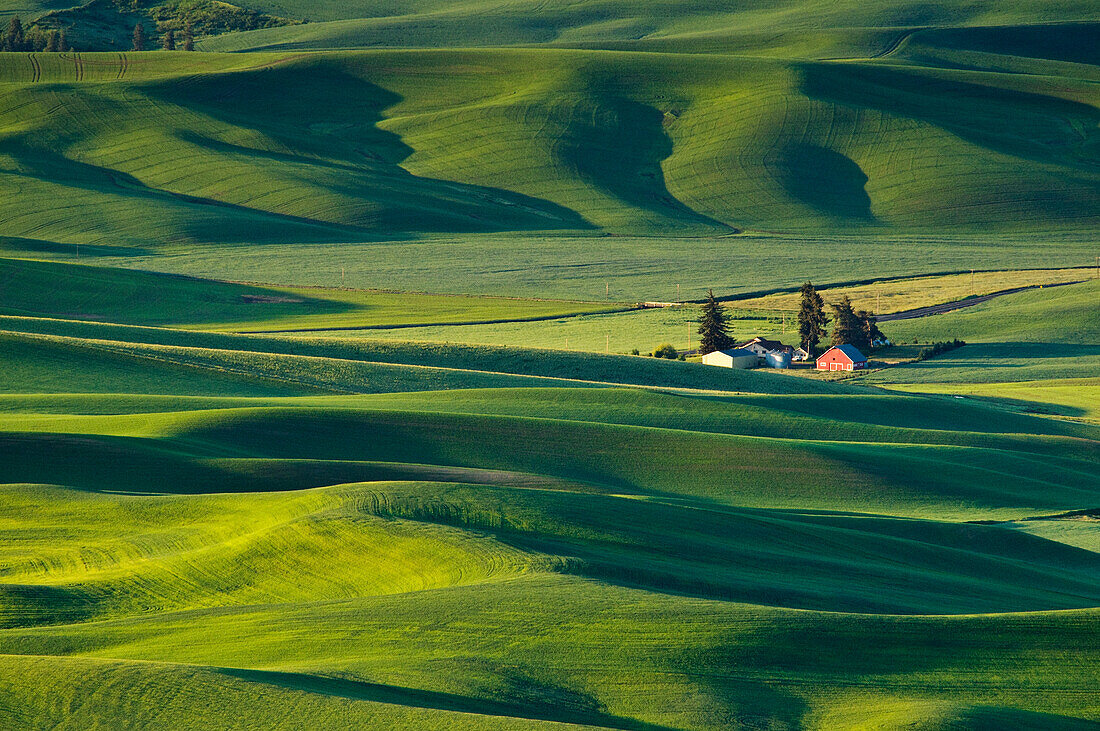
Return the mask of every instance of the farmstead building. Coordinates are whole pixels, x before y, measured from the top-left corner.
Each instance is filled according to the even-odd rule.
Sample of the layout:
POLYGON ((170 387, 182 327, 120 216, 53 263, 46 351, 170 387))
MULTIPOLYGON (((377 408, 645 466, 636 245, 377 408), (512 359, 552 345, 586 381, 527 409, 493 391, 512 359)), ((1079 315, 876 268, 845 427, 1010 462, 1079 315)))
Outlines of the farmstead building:
POLYGON ((846 371, 863 369, 867 368, 867 359, 856 347, 847 344, 833 346, 819 357, 816 362, 817 370, 840 371, 846 371))
POLYGON ((702 359, 703 364, 729 368, 747 369, 755 367, 758 363, 758 356, 752 350, 738 349, 726 349, 712 352, 704 355, 702 359))

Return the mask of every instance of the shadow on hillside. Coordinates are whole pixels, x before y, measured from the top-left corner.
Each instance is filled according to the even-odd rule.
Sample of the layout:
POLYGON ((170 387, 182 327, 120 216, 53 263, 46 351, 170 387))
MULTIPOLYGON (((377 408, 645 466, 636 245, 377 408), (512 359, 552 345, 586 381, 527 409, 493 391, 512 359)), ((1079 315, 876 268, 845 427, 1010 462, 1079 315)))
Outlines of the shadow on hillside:
POLYGON ((578 213, 554 203, 502 189, 415 176, 400 165, 415 152, 396 134, 379 128, 386 110, 402 101, 402 96, 336 68, 293 67, 200 76, 147 85, 144 90, 151 96, 210 115, 222 122, 260 134, 265 142, 251 146, 214 137, 209 130, 181 129, 176 137, 218 153, 257 161, 257 174, 280 175, 322 195, 326 189, 334 194, 359 199, 369 211, 355 224, 367 229, 382 228, 400 233, 420 231, 464 232, 593 228, 578 213))
POLYGON ((1079 407, 1015 398, 1011 398, 996 396, 972 395, 966 395, 965 398, 996 406, 1020 413, 1035 415, 1072 417, 1083 417, 1088 415, 1088 411, 1079 407))
POLYGON ((568 110, 569 118, 556 120, 563 128, 560 141, 556 146, 557 154, 586 181, 601 191, 631 206, 673 221, 735 231, 732 227, 695 211, 673 196, 667 188, 661 163, 673 153, 673 142, 665 130, 666 116, 655 107, 632 100, 624 95, 619 81, 613 77, 591 79, 584 89, 588 98, 568 110))
POLYGON ((967 51, 1094 65, 1100 65, 1100 23, 1060 23, 1037 25, 960 27, 931 28, 915 32, 910 44, 953 50, 967 51))
MULTIPOLYGON (((1008 155, 1063 167, 1067 171, 1092 172, 1097 161, 1090 157, 1090 140, 1095 148, 1096 130, 1100 123, 1100 110, 1078 102, 1041 94, 954 80, 929 69, 892 67, 857 64, 810 63, 802 65, 801 91, 811 98, 858 108, 871 108, 892 116, 908 117, 937 126, 971 143, 1008 155)), ((1100 181, 1081 175, 1074 178, 1100 193, 1100 181)))
MULTIPOLYGON (((1006 342, 973 343, 920 362, 908 363, 892 367, 891 372, 907 370, 928 371, 943 369, 972 368, 976 379, 982 382, 983 369, 994 368, 1001 372, 1038 367, 1043 365, 1042 361, 1063 361, 1067 364, 1076 364, 1083 358, 1100 358, 1100 345, 1087 345, 1067 343, 1045 343, 1010 341, 1006 342)), ((1054 373, 1045 377, 1060 377, 1054 373)), ((1059 365, 1053 365, 1052 369, 1058 369, 1059 365)))
MULTIPOLYGON (((300 673, 228 668, 216 668, 217 673, 247 681, 299 691, 349 699, 435 710, 576 724, 628 731, 662 731, 669 728, 603 713, 596 699, 561 687, 548 685, 527 677, 517 678, 517 671, 512 667, 505 678, 507 684, 520 700, 512 702, 356 680, 300 673)), ((493 674, 500 675, 504 671, 499 669, 493 674)))
POLYGON ((779 180, 788 194, 800 201, 829 216, 847 221, 872 223, 876 220, 871 211, 871 200, 865 189, 868 178, 859 165, 845 155, 827 148, 807 143, 790 141, 778 150, 777 167, 780 173, 779 180))
POLYGON ((116 246, 79 243, 65 243, 45 240, 6 236, 0 236, 0 250, 6 254, 35 254, 68 255, 83 257, 117 257, 144 256, 152 254, 152 250, 139 246, 116 246))
MULTIPOLYGON (((195 196, 150 186, 131 174, 69 158, 55 151, 34 146, 32 136, 28 135, 22 138, 6 140, 6 151, 32 177, 70 189, 102 194, 100 212, 110 209, 110 202, 155 202, 183 209, 173 211, 178 217, 179 230, 185 232, 188 238, 201 241, 207 240, 225 243, 255 243, 276 238, 303 241, 341 241, 362 237, 362 229, 336 223, 283 214, 200 196, 195 196)), ((163 223, 161 211, 152 211, 149 223, 139 227, 148 230, 163 223)), ((136 251, 149 252, 147 248, 106 247, 108 251, 134 255, 136 251)), ((136 216, 132 209, 119 212, 117 216, 136 216)))

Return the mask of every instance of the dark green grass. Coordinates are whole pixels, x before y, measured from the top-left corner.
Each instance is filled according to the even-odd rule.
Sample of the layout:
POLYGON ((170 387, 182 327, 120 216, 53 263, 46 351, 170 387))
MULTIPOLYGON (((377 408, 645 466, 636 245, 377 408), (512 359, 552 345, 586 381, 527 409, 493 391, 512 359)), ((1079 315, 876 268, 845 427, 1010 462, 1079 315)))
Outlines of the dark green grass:
MULTIPOLYGON (((411 404, 400 410, 329 408, 250 408, 127 417, 6 417, 6 481, 67 484, 91 490, 167 491, 186 493, 257 489, 268 474, 267 489, 296 489, 343 481, 369 478, 354 476, 380 462, 517 473, 589 485, 594 489, 660 498, 682 497, 705 503, 814 510, 850 510, 886 514, 975 519, 991 517, 1019 518, 1092 507, 1097 497, 1086 479, 1097 456, 1094 437, 1009 436, 854 425, 765 413, 730 405, 723 415, 742 424, 725 428, 694 420, 699 431, 686 430, 692 420, 670 418, 676 429, 623 425, 527 417, 421 411, 411 404), (259 464, 224 462, 238 458, 260 459, 259 464), (285 473, 279 471, 280 460, 296 460, 285 473), (335 460, 351 460, 343 474, 335 460), (880 441, 842 441, 856 436, 880 441)), ((1087 432, 1090 427, 1068 424, 1064 431, 1087 432)), ((1046 431, 1046 422, 1034 420, 1039 431, 1046 431)))
POLYGON ((241 331, 274 331, 303 329, 400 327, 417 324, 521 321, 612 309, 615 305, 480 297, 466 297, 388 292, 366 292, 341 289, 275 288, 151 273, 134 270, 35 260, 0 259, 0 314, 241 331))
MULTIPOLYGON (((504 347, 358 340, 343 342, 321 339, 236 335, 72 321, 0 316, 0 333, 7 329, 9 338, 64 344, 71 348, 149 358, 187 366, 287 381, 297 386, 352 393, 492 386, 552 385, 543 379, 560 379, 559 385, 583 385, 576 382, 774 393, 829 393, 852 392, 849 386, 786 377, 764 372, 715 369, 696 364, 648 358, 504 347)), ((8 393, 46 390, 46 386, 21 387, 14 380, 8 387, 8 393)), ((47 390, 55 393, 74 392, 59 380, 47 390)), ((33 371, 37 384, 49 383, 50 374, 33 371)), ((165 385, 161 392, 170 392, 171 386, 165 385)))

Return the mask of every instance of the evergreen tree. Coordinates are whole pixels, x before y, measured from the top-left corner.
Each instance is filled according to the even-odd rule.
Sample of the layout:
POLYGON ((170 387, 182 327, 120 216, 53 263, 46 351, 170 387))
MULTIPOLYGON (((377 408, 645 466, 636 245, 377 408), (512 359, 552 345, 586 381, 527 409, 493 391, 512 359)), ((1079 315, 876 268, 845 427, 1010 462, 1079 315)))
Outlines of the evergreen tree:
POLYGON ((707 300, 702 306, 702 311, 698 332, 701 337, 699 352, 705 354, 731 347, 732 341, 728 334, 728 325, 729 317, 725 307, 718 302, 714 296, 712 290, 708 290, 707 300))
POLYGON ((862 333, 862 343, 867 348, 871 348, 876 340, 884 340, 885 336, 877 326, 877 319, 874 313, 862 310, 856 312, 856 315, 859 320, 862 333))
POLYGON ((800 289, 801 301, 798 319, 801 347, 812 355, 816 354, 817 346, 825 335, 825 328, 829 321, 824 312, 824 300, 816 291, 811 282, 805 282, 800 289))
POLYGON ((194 51, 194 39, 192 22, 188 21, 185 25, 183 32, 183 51, 194 51))
POLYGON ((833 311, 833 326, 831 342, 835 345, 850 344, 859 347, 862 341, 863 335, 861 322, 853 310, 849 296, 844 296, 838 302, 831 304, 833 311))
POLYGON ((173 29, 168 29, 163 38, 163 50, 172 51, 176 50, 175 36, 173 29))
POLYGON ((145 32, 142 24, 139 23, 135 25, 133 33, 133 51, 145 51, 145 32))
POLYGON ((63 27, 59 34, 59 52, 63 53, 68 52, 70 48, 67 37, 67 32, 63 27))
POLYGON ((10 21, 4 44, 4 49, 8 51, 20 51, 25 50, 25 35, 23 26, 21 20, 18 16, 13 16, 10 21))
POLYGON ((51 30, 48 35, 46 46, 45 48, 46 52, 55 53, 59 51, 60 37, 57 30, 51 30))

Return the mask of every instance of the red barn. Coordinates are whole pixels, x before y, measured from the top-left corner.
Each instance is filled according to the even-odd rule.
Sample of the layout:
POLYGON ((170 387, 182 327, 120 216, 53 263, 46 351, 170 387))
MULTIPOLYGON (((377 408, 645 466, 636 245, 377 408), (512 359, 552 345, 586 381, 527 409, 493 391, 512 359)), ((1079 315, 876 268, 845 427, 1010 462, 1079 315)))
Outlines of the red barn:
POLYGON ((816 362, 816 368, 820 370, 839 371, 863 369, 867 367, 867 359, 858 349, 851 345, 845 344, 832 347, 820 356, 816 362))

